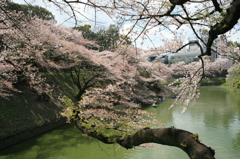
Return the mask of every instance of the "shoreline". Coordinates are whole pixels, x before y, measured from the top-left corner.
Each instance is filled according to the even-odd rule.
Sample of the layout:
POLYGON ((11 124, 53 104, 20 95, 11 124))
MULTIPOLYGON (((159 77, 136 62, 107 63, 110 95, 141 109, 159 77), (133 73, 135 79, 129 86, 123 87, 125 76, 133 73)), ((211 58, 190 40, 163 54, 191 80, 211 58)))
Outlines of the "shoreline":
POLYGON ((58 121, 49 123, 42 126, 39 126, 31 129, 27 129, 23 131, 13 135, 7 137, 2 139, 0 139, 0 150, 13 146, 19 143, 29 139, 45 133, 52 130, 62 126, 66 124, 66 119, 64 118, 65 119, 61 119, 58 121))

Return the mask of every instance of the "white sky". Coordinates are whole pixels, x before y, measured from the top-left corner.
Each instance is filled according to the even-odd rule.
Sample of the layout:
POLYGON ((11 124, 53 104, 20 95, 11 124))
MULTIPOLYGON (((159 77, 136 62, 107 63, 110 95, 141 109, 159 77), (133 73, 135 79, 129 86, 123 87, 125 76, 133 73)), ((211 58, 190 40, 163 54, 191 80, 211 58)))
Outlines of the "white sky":
MULTIPOLYGON (((69 17, 66 13, 61 13, 57 7, 52 4, 48 2, 47 1, 47 6, 43 1, 45 0, 27 0, 27 2, 33 2, 30 4, 35 5, 37 5, 47 9, 48 10, 54 15, 56 20, 57 20, 58 24, 61 24, 72 27, 75 25, 75 21, 73 19, 66 21, 69 17)), ((109 25, 114 23, 107 15, 98 12, 97 15, 97 21, 98 21, 97 25, 99 26, 103 26, 108 27, 109 25)), ((91 19, 94 19, 95 14, 93 10, 86 10, 82 7, 80 6, 79 10, 83 10, 85 15, 91 19)), ((95 23, 94 20, 92 21, 90 21, 80 16, 79 16, 78 20, 82 22, 80 25, 89 24, 94 27, 95 23)), ((26 4, 24 0, 11 0, 14 2, 20 4, 26 4)))
MULTIPOLYGON (((84 11, 84 13, 89 19, 93 19, 93 21, 90 21, 80 16, 78 20, 82 21, 79 25, 89 24, 91 25, 93 29, 99 27, 103 27, 107 28, 110 24, 114 24, 114 22, 110 17, 103 13, 98 12, 96 18, 98 23, 95 23, 94 18, 95 18, 95 14, 94 10, 85 10, 83 6, 77 6, 81 9, 78 10, 84 11)), ((136 43, 137 47, 141 47, 142 49, 146 49, 155 47, 159 46, 163 44, 160 40, 163 36, 167 39, 169 39, 169 40, 173 38, 173 36, 168 30, 164 31, 158 32, 157 28, 153 28, 155 29, 150 30, 148 34, 148 35, 151 39, 151 41, 147 39, 143 41, 139 38, 136 43), (155 44, 153 46, 152 42, 153 43, 155 44)), ((61 24, 72 27, 76 24, 75 23, 73 19, 66 21, 69 17, 67 14, 61 13, 60 12, 53 4, 47 3, 49 5, 47 6, 43 3, 43 0, 30 0, 34 2, 33 5, 38 5, 42 7, 46 8, 46 6, 49 11, 51 11, 58 23, 59 24, 61 24)), ((238 31, 237 33, 233 33, 231 36, 230 40, 240 42, 240 32, 238 31)), ((13 0, 13 2, 21 4, 26 4, 24 0, 13 0)), ((186 37, 188 38, 190 37, 191 39, 194 38, 192 33, 190 32, 186 32, 186 37)), ((127 23, 123 26, 122 30, 128 28, 132 25, 128 23, 127 23)), ((123 31, 120 30, 120 33, 125 34, 127 34, 127 30, 123 31)), ((191 30, 190 28, 184 27, 183 30, 191 30)))

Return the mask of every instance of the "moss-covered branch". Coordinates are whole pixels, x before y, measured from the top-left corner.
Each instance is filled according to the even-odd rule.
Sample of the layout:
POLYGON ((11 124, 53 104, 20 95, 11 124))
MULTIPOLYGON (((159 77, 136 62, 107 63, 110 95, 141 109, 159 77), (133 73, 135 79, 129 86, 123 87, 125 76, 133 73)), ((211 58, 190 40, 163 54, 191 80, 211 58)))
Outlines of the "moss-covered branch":
POLYGON ((165 145, 178 147, 188 154, 189 158, 192 159, 214 159, 214 154, 215 154, 214 150, 210 147, 208 147, 200 142, 200 141, 197 134, 193 134, 190 132, 172 127, 170 128, 164 128, 152 129, 148 127, 139 130, 135 133, 131 135, 124 136, 114 135, 110 136, 106 136, 95 131, 85 128, 82 124, 82 120, 79 119, 74 121, 75 124, 78 129, 83 133, 93 137, 107 144, 117 143, 123 147, 127 148, 127 149, 135 147, 145 143, 155 143, 165 145))

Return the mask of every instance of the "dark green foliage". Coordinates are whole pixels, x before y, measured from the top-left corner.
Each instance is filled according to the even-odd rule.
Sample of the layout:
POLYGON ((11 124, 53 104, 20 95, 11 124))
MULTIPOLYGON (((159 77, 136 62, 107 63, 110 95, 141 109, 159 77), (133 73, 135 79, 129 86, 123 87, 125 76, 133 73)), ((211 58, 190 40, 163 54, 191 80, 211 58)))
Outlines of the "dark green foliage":
POLYGON ((140 76, 142 76, 146 78, 150 78, 151 77, 151 73, 150 73, 147 71, 139 71, 140 76))
POLYGON ((73 29, 77 29, 77 30, 82 32, 83 39, 84 38, 90 40, 96 40, 97 37, 96 32, 95 34, 92 30, 91 32, 91 25, 85 24, 86 25, 76 27, 73 29))
POLYGON ((54 15, 51 12, 44 8, 36 5, 37 6, 28 5, 24 5, 11 2, 8 2, 8 4, 6 6, 7 9, 10 10, 15 10, 17 12, 21 11, 25 14, 24 15, 33 17, 35 16, 39 18, 44 20, 48 20, 55 21, 54 15))
POLYGON ((84 38, 90 40, 96 41, 97 44, 101 46, 100 51, 107 50, 114 50, 116 49, 118 44, 121 43, 126 45, 130 45, 131 43, 131 42, 130 38, 124 35, 119 34, 119 29, 118 27, 114 25, 110 25, 108 29, 107 30, 103 29, 102 28, 95 32, 91 30, 91 25, 85 24, 86 25, 76 27, 73 29, 78 29, 76 30, 81 31, 84 38))
POLYGON ((59 63, 64 62, 69 63, 73 62, 72 60, 67 57, 67 56, 62 54, 61 52, 50 49, 51 50, 48 50, 42 54, 46 57, 46 58, 51 60, 52 61, 56 63, 59 63))

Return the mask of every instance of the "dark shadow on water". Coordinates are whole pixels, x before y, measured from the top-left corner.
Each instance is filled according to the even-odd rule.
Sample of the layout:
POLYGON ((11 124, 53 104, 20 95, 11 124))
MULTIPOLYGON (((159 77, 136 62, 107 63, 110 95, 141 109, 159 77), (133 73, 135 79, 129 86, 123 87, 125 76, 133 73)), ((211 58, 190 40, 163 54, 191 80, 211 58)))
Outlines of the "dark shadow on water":
POLYGON ((94 141, 89 138, 91 137, 83 137, 81 132, 72 124, 68 124, 61 127, 55 129, 44 134, 37 136, 15 145, 0 151, 0 159, 2 155, 3 156, 14 154, 19 154, 23 153, 27 151, 31 151, 31 149, 34 151, 42 151, 44 152, 38 154, 38 158, 42 158, 43 156, 42 155, 46 156, 50 156, 54 151, 60 151, 65 148, 68 147, 76 147, 79 143, 89 144, 94 141))

